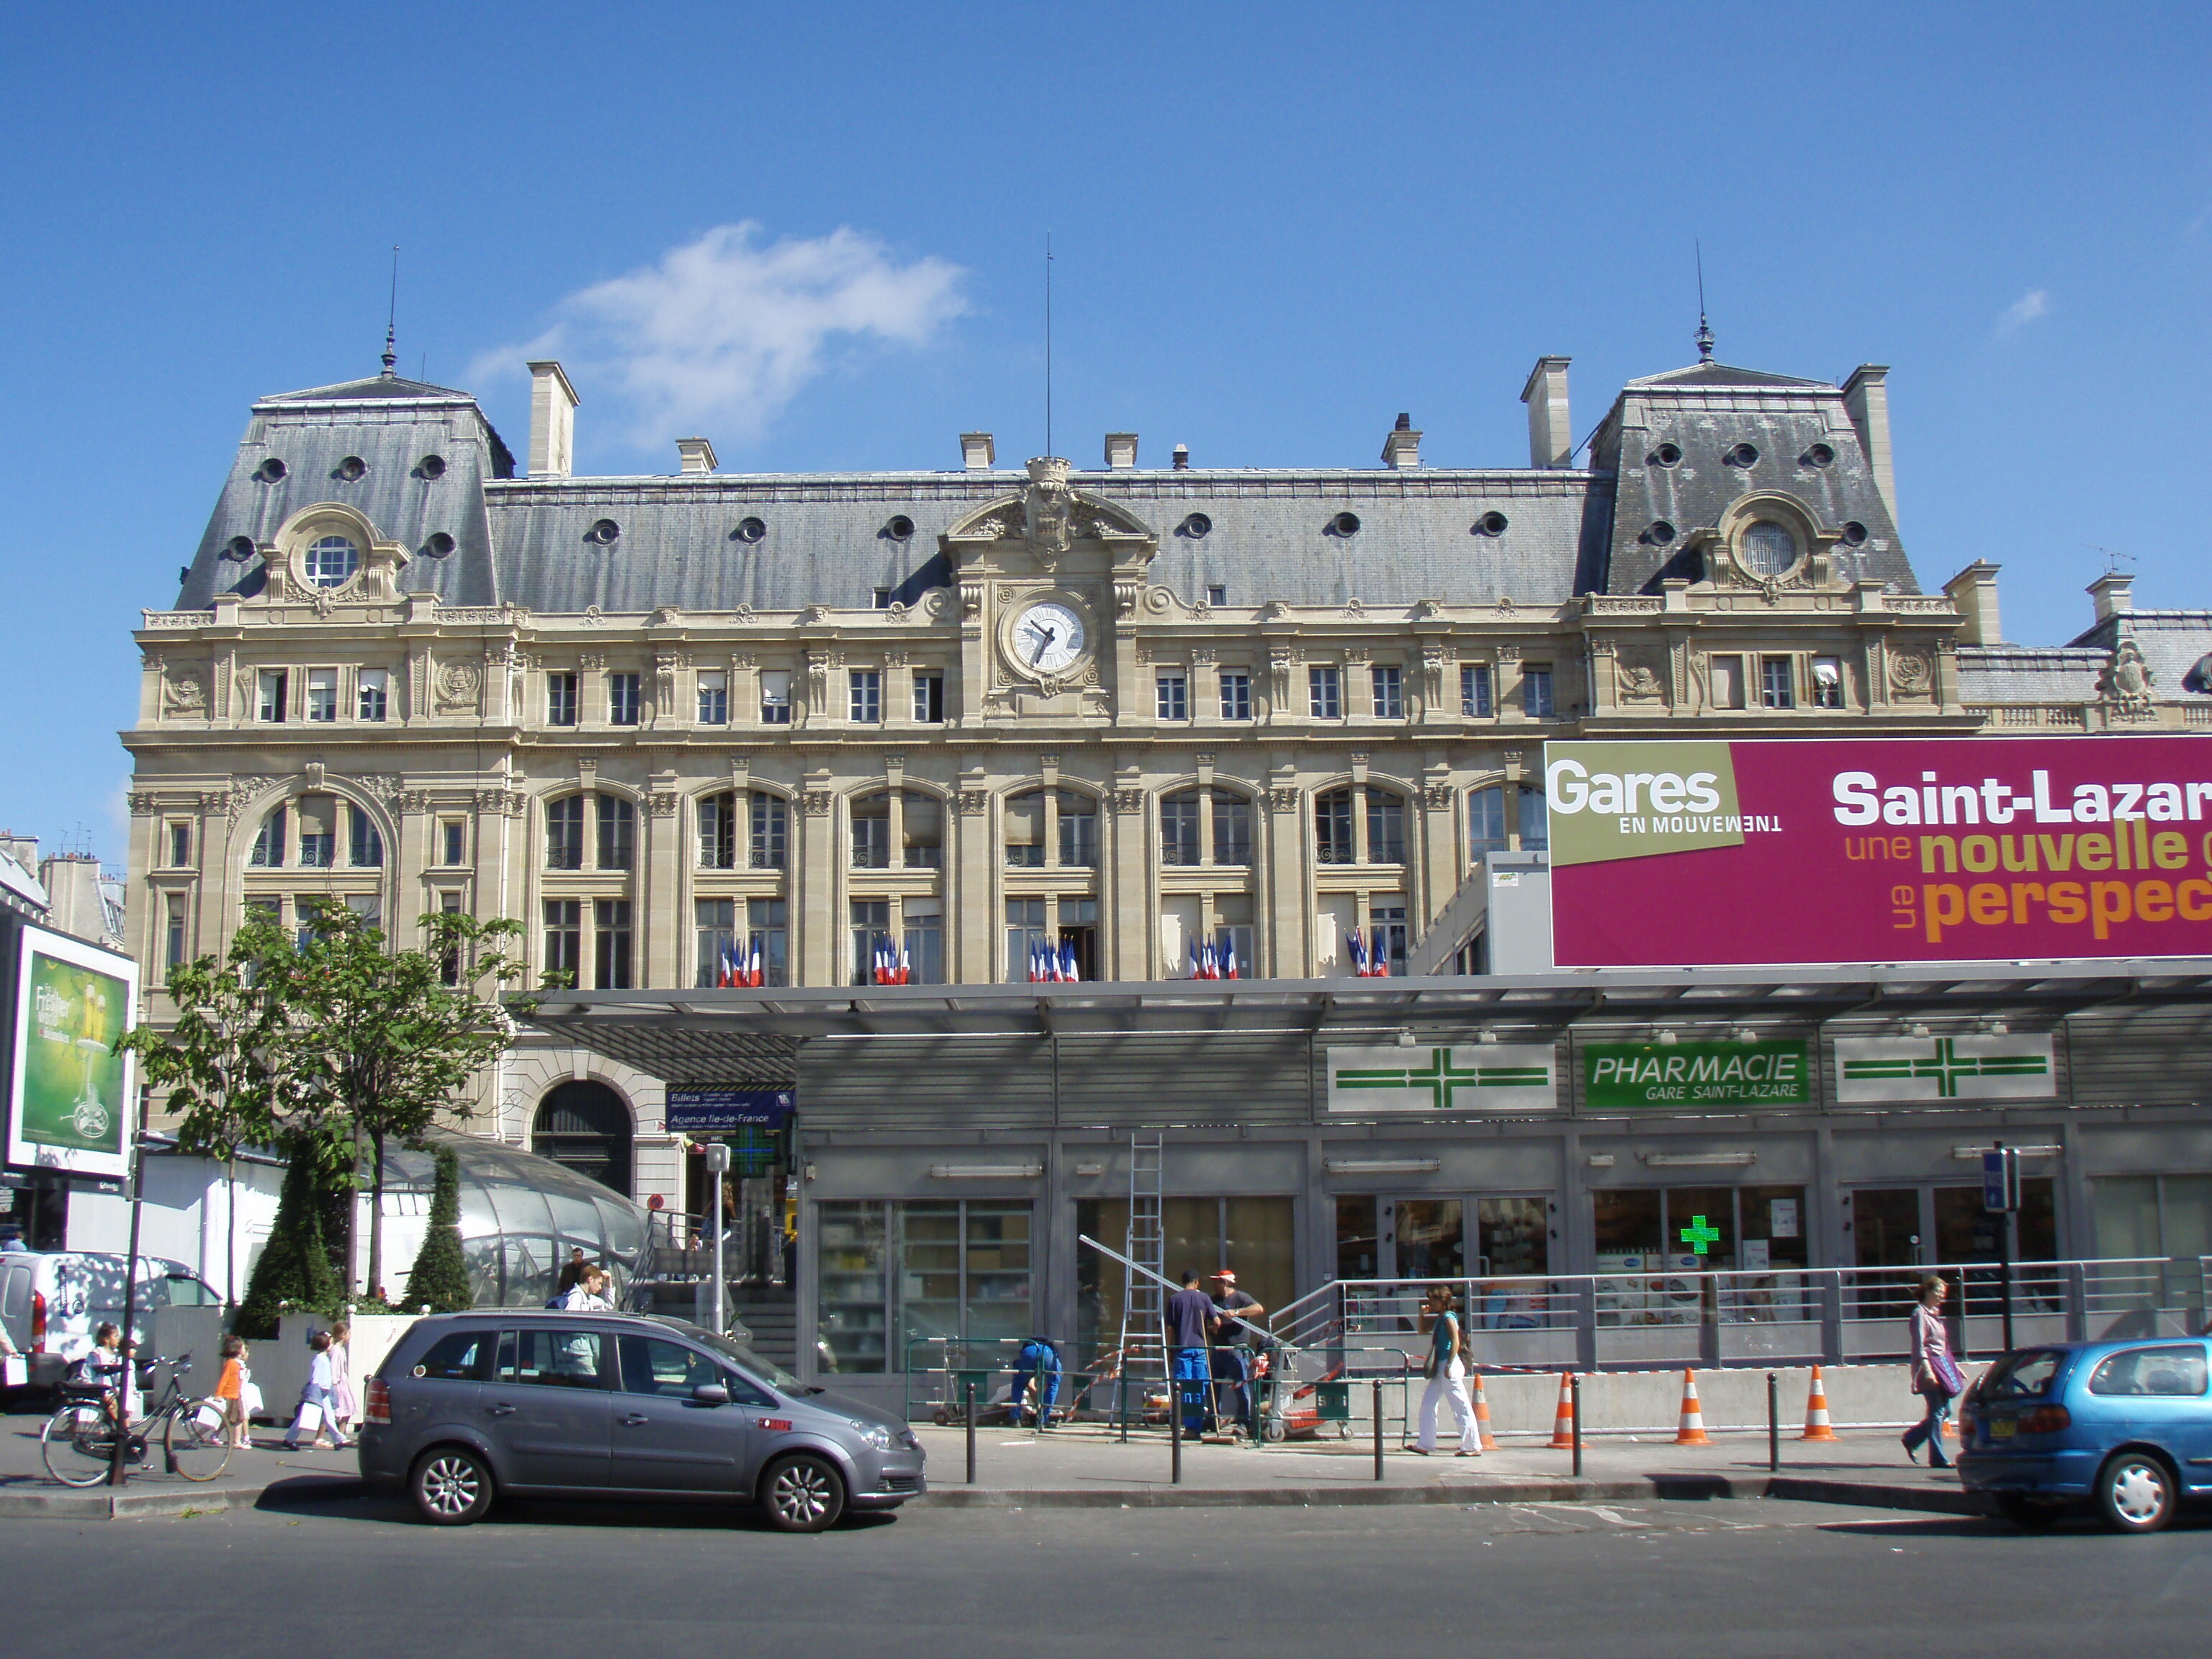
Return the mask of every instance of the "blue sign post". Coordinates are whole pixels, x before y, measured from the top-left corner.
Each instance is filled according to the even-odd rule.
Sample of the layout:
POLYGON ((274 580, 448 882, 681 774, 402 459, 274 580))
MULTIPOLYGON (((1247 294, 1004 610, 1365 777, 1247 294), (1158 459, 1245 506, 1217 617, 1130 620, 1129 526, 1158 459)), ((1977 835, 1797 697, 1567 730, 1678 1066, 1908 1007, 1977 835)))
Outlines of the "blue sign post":
POLYGON ((2000 1257, 2003 1342, 2008 1353, 2014 1348, 2013 1280, 2012 1268, 2014 1218, 2021 1206, 2021 1157, 2019 1151, 1999 1143, 1982 1154, 1984 1209, 1996 1219, 2000 1257))

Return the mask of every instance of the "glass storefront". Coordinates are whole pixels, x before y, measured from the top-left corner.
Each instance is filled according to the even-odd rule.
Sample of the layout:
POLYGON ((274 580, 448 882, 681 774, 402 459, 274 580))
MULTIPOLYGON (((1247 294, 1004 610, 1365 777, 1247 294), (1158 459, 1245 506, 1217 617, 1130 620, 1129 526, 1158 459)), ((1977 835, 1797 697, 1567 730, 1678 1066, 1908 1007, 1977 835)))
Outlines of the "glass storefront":
MULTIPOLYGON (((1270 1310, 1284 1306, 1296 1296, 1293 1252, 1293 1199, 1263 1197, 1172 1197, 1163 1200, 1164 1270, 1174 1280, 1188 1269, 1207 1275, 1224 1267, 1237 1273, 1239 1288, 1270 1310)), ((1119 1263, 1087 1249, 1078 1250, 1077 1340, 1085 1355, 1118 1343, 1123 1310, 1124 1274, 1119 1263)), ((1126 1240, 1129 1206, 1127 1200, 1083 1200, 1077 1202, 1077 1231, 1119 1250, 1126 1240)), ((1215 1287, 1209 1279, 1203 1286, 1211 1293, 1215 1287)))
POLYGON ((1759 1279, 1731 1286, 1732 1297, 1752 1298, 1760 1316, 1796 1317, 1795 1302, 1804 1291, 1800 1273, 1808 1266, 1806 1188, 1800 1186, 1688 1186, 1674 1188, 1605 1190, 1593 1194, 1595 1270, 1604 1278, 1597 1285, 1596 1320, 1601 1327, 1696 1323, 1708 1317, 1712 1287, 1699 1276, 1718 1271, 1761 1274, 1759 1279))
POLYGON ((1540 1277, 1550 1272, 1551 1202, 1547 1197, 1534 1195, 1488 1195, 1478 1197, 1389 1197, 1341 1194, 1335 1200, 1338 1278, 1394 1279, 1540 1277))
MULTIPOLYGON (((817 1210, 819 1359, 826 1371, 877 1374, 907 1369, 909 1345, 938 1338, 983 1344, 1032 1334, 1031 1205, 1026 1201, 976 1200, 860 1201, 823 1202, 817 1210)), ((936 1357, 916 1355, 915 1368, 933 1369, 936 1357)))

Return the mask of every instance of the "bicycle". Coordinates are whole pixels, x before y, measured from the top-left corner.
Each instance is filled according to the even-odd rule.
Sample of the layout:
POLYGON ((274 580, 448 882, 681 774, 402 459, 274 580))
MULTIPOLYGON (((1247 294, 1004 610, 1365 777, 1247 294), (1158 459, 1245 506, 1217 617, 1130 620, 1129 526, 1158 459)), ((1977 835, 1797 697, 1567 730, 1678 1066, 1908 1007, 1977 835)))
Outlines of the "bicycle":
POLYGON ((90 1487, 111 1478, 118 1434, 122 1435, 125 1462, 144 1465, 158 1425, 168 1468, 189 1481, 204 1482, 216 1479, 226 1468, 230 1450, 222 1401, 189 1398, 180 1384, 191 1368, 189 1353, 172 1360, 156 1358, 153 1364, 169 1367, 167 1382, 151 1413, 127 1426, 122 1420, 121 1391, 101 1384, 64 1383, 65 1401, 47 1422, 42 1433, 42 1455, 47 1472, 55 1480, 71 1487, 90 1487))

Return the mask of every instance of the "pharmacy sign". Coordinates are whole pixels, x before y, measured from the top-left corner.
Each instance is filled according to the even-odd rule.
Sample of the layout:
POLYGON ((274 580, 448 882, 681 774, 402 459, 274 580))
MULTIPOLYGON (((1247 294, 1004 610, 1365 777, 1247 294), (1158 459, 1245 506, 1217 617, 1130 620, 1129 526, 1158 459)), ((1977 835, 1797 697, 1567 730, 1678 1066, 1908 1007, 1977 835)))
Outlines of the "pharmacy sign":
POLYGON ((1837 1099, 1840 1104, 1965 1100, 2051 1098, 2057 1094, 2054 1045, 2051 1035, 1976 1034, 1955 1036, 1836 1040, 1837 1099))
POLYGON ((1504 1112, 1552 1112, 1558 1107, 1553 1046, 1480 1043, 1462 1046, 1419 1045, 1328 1048, 1328 1111, 1338 1115, 1465 1111, 1504 1112))

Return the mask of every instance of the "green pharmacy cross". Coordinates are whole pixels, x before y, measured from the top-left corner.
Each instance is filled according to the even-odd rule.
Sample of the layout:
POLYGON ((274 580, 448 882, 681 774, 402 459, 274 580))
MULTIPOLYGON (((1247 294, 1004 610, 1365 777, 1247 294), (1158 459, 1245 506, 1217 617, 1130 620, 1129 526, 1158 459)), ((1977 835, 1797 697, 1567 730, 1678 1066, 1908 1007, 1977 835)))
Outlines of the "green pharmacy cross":
POLYGON ((1681 1230, 1680 1236, 1683 1243, 1692 1245, 1696 1254, 1700 1256, 1707 1255, 1711 1244, 1718 1242, 1722 1236, 1720 1229, 1709 1224, 1702 1214, 1693 1218, 1692 1224, 1681 1230))

